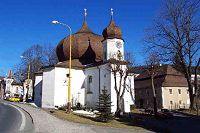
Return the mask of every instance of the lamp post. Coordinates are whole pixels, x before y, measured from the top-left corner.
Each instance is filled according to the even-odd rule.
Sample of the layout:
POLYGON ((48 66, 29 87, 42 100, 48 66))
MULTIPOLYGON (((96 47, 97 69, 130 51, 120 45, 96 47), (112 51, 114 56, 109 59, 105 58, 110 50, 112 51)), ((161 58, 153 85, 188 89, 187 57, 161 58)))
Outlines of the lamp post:
MULTIPOLYGON (((27 86, 26 84, 27 91, 25 97, 22 99, 25 101, 29 100, 28 99, 28 95, 30 86, 30 82, 32 84, 31 80, 30 79, 30 60, 28 63, 28 68, 27 79, 28 77, 27 82, 27 86)), ((20 56, 21 59, 22 57, 22 59, 26 57, 22 56, 20 56)))
POLYGON ((71 110, 71 100, 70 96, 71 92, 71 61, 72 63, 71 59, 72 47, 71 41, 72 35, 72 31, 70 27, 69 25, 68 27, 68 25, 55 20, 51 22, 53 23, 51 24, 59 24, 65 27, 67 27, 68 30, 69 28, 70 36, 70 42, 69 49, 70 47, 69 56, 69 73, 68 88, 68 99, 67 108, 67 112, 70 112, 71 110))

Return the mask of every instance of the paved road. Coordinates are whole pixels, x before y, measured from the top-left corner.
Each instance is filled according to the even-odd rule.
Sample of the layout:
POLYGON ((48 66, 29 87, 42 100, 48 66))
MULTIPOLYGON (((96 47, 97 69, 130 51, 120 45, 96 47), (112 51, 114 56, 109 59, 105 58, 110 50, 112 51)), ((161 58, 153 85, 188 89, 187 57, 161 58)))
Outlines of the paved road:
POLYGON ((122 129, 112 128, 102 127, 91 125, 75 123, 67 121, 62 120, 55 117, 50 114, 39 108, 33 107, 29 105, 17 103, 15 103, 15 105, 19 106, 30 113, 33 118, 34 123, 35 127, 35 131, 39 133, 143 133, 150 132, 152 131, 144 130, 134 130, 122 129))
POLYGON ((5 133, 13 133, 28 132, 33 133, 34 131, 34 127, 32 121, 32 120, 28 114, 24 111, 10 104, 5 103, 0 101, 0 132, 5 133))

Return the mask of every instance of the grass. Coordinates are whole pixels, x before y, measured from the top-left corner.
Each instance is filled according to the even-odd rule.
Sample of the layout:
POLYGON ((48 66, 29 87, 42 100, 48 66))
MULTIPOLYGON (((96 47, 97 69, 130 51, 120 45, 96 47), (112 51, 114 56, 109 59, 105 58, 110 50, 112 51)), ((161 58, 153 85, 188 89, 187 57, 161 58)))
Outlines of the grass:
POLYGON ((134 113, 139 114, 143 114, 143 112, 142 112, 138 109, 132 109, 131 112, 134 113))
MULTIPOLYGON (((187 110, 183 110, 180 112, 186 113, 192 115, 197 115, 197 110, 185 109, 187 110)), ((199 114, 200 116, 200 111, 198 112, 199 114)))
POLYGON ((81 116, 76 115, 72 113, 66 113, 65 111, 59 110, 44 110, 47 111, 57 117, 63 120, 65 120, 77 123, 92 125, 107 127, 118 128, 122 128, 138 130, 140 130, 144 129, 138 126, 135 125, 138 125, 138 120, 135 120, 131 119, 133 120, 128 119, 130 120, 124 119, 115 119, 108 122, 107 123, 103 122, 98 122, 92 119, 83 117, 81 116))

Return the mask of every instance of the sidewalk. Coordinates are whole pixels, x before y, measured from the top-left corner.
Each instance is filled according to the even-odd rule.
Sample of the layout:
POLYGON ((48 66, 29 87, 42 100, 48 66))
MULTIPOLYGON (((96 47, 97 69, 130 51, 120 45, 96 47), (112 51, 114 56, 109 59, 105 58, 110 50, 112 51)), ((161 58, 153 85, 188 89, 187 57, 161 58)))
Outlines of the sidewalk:
POLYGON ((55 117, 56 116, 51 115, 39 108, 36 108, 29 105, 18 103, 12 103, 24 109, 25 110, 32 116, 35 127, 35 131, 38 133, 126 133, 141 132, 145 132, 143 131, 138 131, 122 129, 109 128, 83 124, 75 123, 67 121, 64 121, 55 117))

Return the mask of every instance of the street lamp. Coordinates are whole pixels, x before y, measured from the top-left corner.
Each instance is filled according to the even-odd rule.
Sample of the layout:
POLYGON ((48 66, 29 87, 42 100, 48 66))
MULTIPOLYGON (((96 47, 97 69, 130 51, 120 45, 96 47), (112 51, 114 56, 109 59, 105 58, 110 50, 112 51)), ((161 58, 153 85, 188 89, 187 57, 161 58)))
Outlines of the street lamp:
POLYGON ((63 26, 68 28, 70 32, 70 44, 69 59, 69 73, 68 88, 68 99, 67 108, 67 112, 70 112, 71 110, 71 100, 70 96, 71 92, 71 65, 72 61, 71 58, 72 48, 71 44, 72 46, 71 41, 72 35, 72 31, 70 27, 71 26, 69 26, 66 24, 60 22, 56 20, 52 21, 52 24, 59 24, 63 26))
MULTIPOLYGON (((29 91, 31 91, 29 90, 31 86, 32 87, 32 80, 30 80, 30 61, 28 61, 28 73, 27 73, 27 77, 29 79, 25 80, 25 83, 26 83, 26 89, 27 89, 26 94, 25 94, 25 90, 24 90, 24 94, 23 94, 24 96, 23 96, 23 101, 27 101, 29 97, 29 91), (30 85, 31 82, 31 85, 30 85), (24 94, 25 94, 25 95, 24 94)), ((24 59, 29 59, 23 56, 20 56, 21 59, 25 58, 24 59)), ((32 95, 31 98, 33 98, 32 96, 34 95, 32 95)), ((32 99, 33 100, 33 99, 32 99)))

